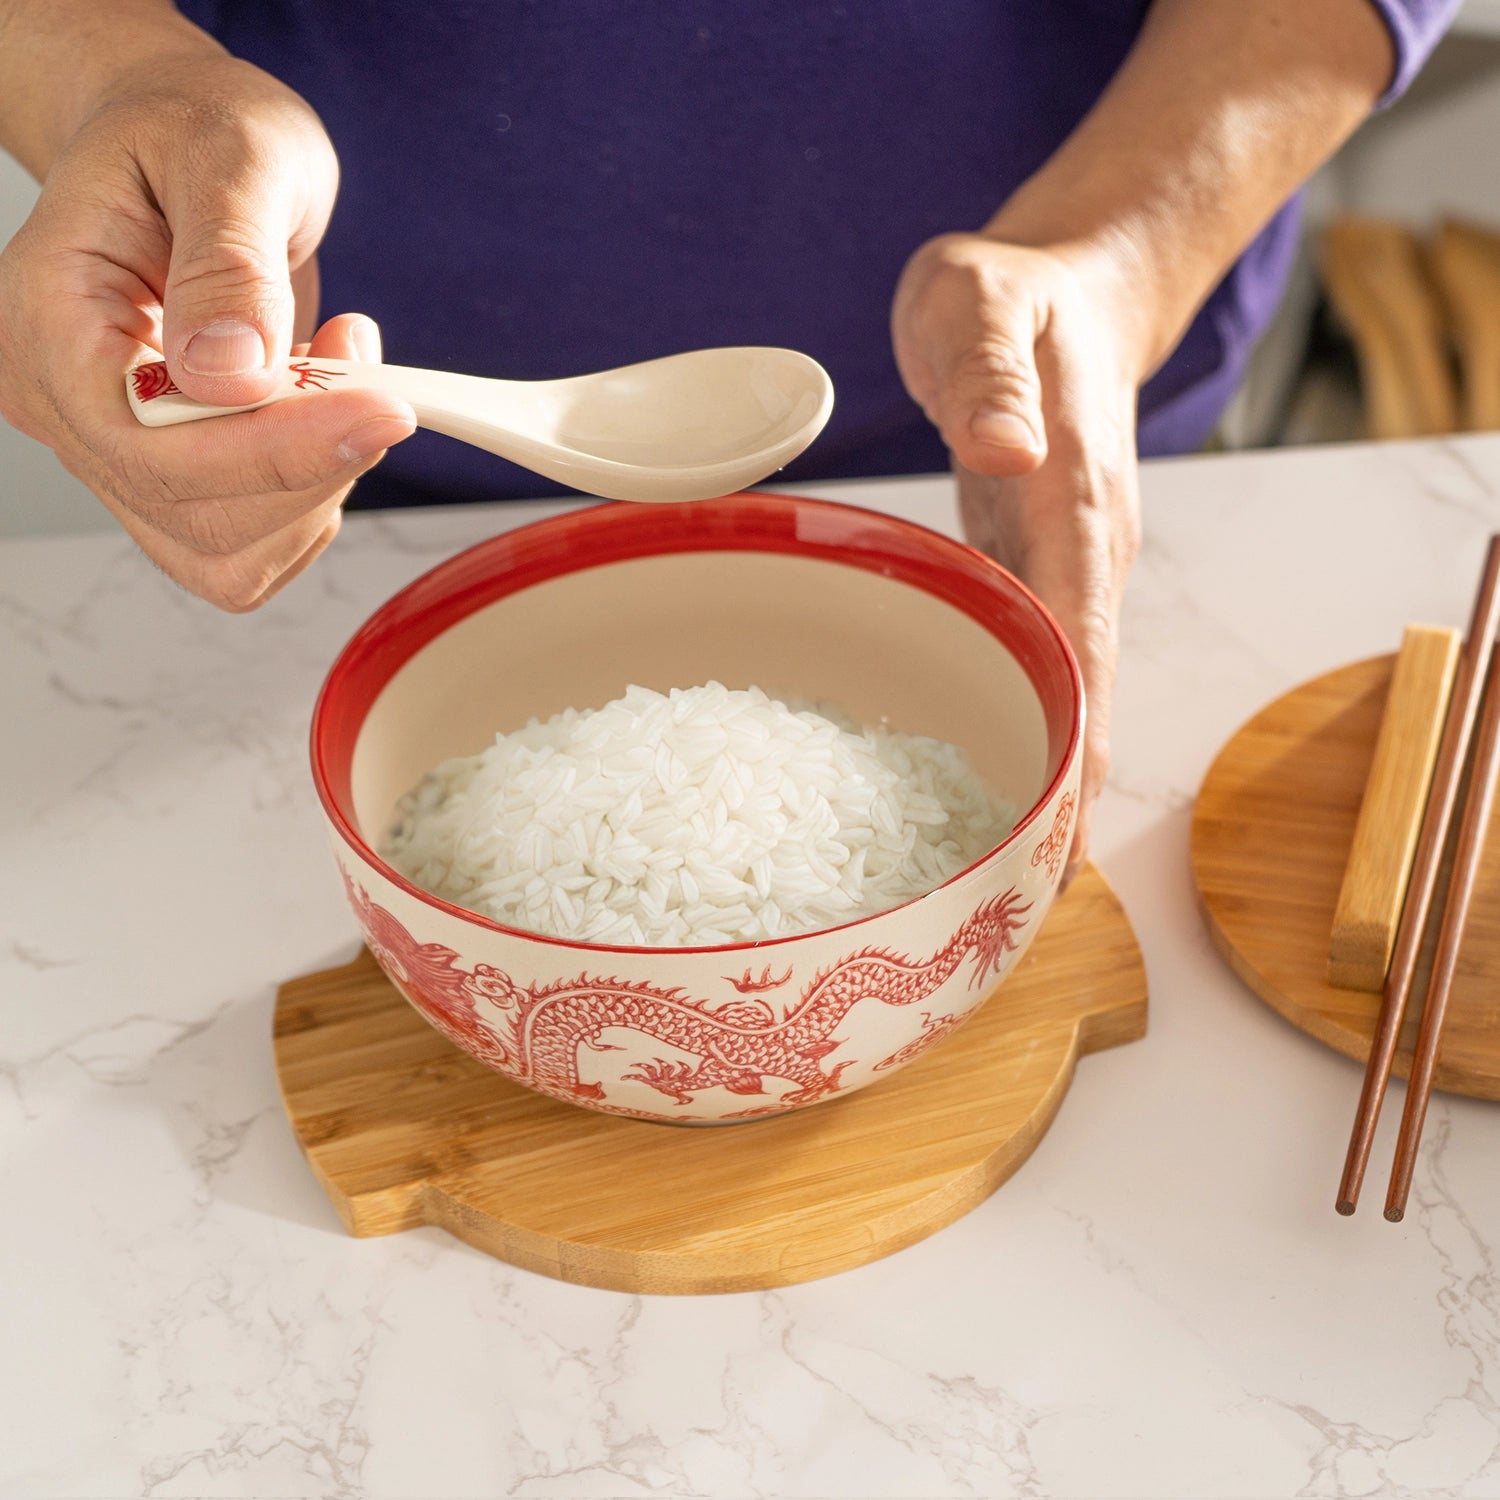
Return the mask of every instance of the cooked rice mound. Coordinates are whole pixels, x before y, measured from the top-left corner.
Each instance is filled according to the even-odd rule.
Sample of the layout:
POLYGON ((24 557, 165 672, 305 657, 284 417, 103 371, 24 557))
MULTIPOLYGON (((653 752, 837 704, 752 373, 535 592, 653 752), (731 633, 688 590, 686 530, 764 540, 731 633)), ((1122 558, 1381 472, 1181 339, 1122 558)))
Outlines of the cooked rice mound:
POLYGON ((838 723, 818 711, 796 710, 756 689, 731 690, 714 682, 665 694, 637 686, 598 710, 570 710, 504 735, 481 754, 439 764, 398 806, 396 823, 379 851, 392 866, 431 894, 510 926, 587 943, 664 947, 752 942, 831 927, 894 907, 943 883, 996 845, 1014 826, 1014 808, 989 793, 960 749, 938 740, 838 723))

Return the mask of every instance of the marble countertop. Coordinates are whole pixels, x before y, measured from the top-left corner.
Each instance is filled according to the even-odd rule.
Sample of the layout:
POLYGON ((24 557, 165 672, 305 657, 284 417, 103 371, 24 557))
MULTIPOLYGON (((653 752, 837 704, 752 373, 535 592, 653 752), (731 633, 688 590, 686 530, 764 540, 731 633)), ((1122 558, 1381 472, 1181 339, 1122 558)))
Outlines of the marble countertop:
MULTIPOLYGON (((0 543, 0 1323, 0 1496, 1492 1496, 1500 1493, 1500 1106, 1436 1096, 1406 1222, 1390 1226, 1371 1205, 1344 1221, 1330 1207, 1361 1070, 1283 1023, 1241 986, 1211 947, 1195 906, 1187 859, 1190 802, 1216 748, 1262 703, 1319 671, 1396 646, 1405 621, 1465 624, 1488 533, 1500 527, 1500 440, 1474 439, 1170 461, 1146 466, 1146 539, 1126 608, 1112 772, 1093 855, 1123 897, 1148 960, 1153 1016, 1146 1041, 1084 1059, 1058 1119, 1029 1162, 983 1206, 921 1244, 860 1270, 770 1293, 648 1299, 561 1284, 496 1262, 432 1229, 372 1241, 347 1238, 301 1158, 279 1106, 267 1032, 277 982, 351 957, 357 939, 325 846, 305 763, 305 726, 321 674, 362 617, 400 585, 459 548, 552 508, 526 505, 352 517, 328 558, 260 614, 231 619, 174 590, 117 534, 0 543)), ((953 529, 949 484, 931 479, 816 488, 953 529)), ((1381 1192, 1397 1111, 1388 1105, 1371 1172, 1381 1192)))

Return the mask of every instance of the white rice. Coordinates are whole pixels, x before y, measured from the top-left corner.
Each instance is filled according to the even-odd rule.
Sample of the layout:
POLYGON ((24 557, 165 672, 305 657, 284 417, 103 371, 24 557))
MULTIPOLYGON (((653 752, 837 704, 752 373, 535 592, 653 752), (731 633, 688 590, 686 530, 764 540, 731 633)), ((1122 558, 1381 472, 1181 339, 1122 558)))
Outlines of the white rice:
POLYGON ((601 710, 567 711, 504 735, 480 755, 443 762, 398 804, 396 824, 379 852, 423 890, 508 925, 582 942, 662 947, 750 942, 831 927, 893 907, 937 886, 994 847, 1014 826, 1015 808, 989 793, 959 748, 937 740, 840 724, 814 711, 798 711, 754 688, 734 691, 714 682, 664 695, 635 685, 601 710))

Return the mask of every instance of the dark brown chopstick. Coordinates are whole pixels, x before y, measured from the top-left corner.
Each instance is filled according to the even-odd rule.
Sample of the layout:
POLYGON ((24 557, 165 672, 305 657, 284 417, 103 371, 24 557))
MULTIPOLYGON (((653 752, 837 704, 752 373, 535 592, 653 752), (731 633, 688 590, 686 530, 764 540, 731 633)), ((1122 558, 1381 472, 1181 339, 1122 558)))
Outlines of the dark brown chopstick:
POLYGON ((1386 982, 1336 1202, 1339 1214, 1354 1213, 1400 1036, 1424 932, 1491 659, 1493 643, 1500 620, 1500 536, 1492 536, 1468 634, 1453 685, 1434 774, 1386 982))
POLYGON ((1395 1223, 1403 1218, 1414 1170, 1417 1150, 1430 1096, 1443 1025, 1456 971, 1458 954, 1479 871, 1500 773, 1500 654, 1494 654, 1489 665, 1487 694, 1465 804, 1460 820, 1457 845, 1409 1079, 1384 1216, 1395 1223))

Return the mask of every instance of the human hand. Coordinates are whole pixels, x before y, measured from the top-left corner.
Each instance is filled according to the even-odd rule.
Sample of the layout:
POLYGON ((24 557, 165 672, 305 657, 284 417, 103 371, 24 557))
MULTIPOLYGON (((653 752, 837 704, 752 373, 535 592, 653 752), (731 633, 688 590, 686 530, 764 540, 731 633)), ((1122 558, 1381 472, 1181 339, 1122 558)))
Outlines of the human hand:
POLYGON ((355 479, 416 426, 410 405, 380 391, 323 393, 208 422, 149 430, 137 424, 125 400, 125 372, 154 350, 185 394, 219 405, 249 404, 271 393, 275 371, 296 351, 323 357, 380 359, 379 329, 362 315, 339 316, 312 334, 317 302, 315 248, 325 228, 337 186, 337 159, 319 121, 305 101, 260 70, 229 57, 204 38, 204 49, 114 79, 52 162, 34 212, 0 257, 0 415, 55 450, 66 468, 89 486, 148 555, 179 584, 224 609, 239 612, 257 607, 309 565, 338 530, 341 503, 355 479))
POLYGON ((940 430, 953 455, 965 532, 970 541, 1017 574, 1047 605, 1070 640, 1080 665, 1086 696, 1086 727, 1080 808, 1065 878, 1071 878, 1086 857, 1093 809, 1108 772, 1110 712, 1118 653, 1119 616, 1126 577, 1140 544, 1135 435, 1136 389, 1144 373, 1144 334, 1120 271, 1100 253, 1032 248, 965 233, 931 240, 910 258, 892 307, 896 360, 909 391, 940 430))

